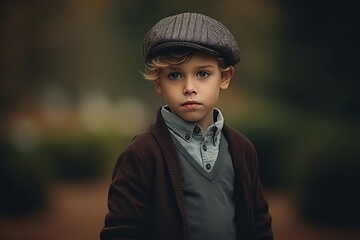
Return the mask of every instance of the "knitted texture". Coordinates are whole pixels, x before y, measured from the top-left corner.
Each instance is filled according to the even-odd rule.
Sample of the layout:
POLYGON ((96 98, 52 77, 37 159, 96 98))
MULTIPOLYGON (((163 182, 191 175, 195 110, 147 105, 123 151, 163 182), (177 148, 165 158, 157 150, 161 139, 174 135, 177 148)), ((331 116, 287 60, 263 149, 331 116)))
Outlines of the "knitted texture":
POLYGON ((240 61, 240 50, 234 37, 232 34, 223 24, 212 18, 198 13, 191 13, 187 12, 164 18, 154 25, 146 35, 144 40, 143 51, 145 61, 155 57, 160 51, 170 47, 189 47, 207 52, 211 54, 222 56, 228 65, 234 65, 240 61))

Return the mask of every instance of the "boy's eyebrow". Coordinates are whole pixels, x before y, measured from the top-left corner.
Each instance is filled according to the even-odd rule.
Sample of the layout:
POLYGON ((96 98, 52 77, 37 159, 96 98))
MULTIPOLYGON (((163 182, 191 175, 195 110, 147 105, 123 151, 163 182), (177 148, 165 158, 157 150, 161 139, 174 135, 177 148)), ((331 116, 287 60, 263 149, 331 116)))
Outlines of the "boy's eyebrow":
POLYGON ((163 70, 168 71, 176 71, 180 69, 180 67, 174 66, 166 66, 168 67, 164 67, 163 70))
MULTIPOLYGON (((211 64, 207 64, 205 65, 199 65, 193 66, 196 68, 215 68, 216 66, 211 64)), ((182 68, 179 66, 169 66, 164 69, 173 70, 178 70, 182 68)))
POLYGON ((211 68, 215 68, 215 66, 211 64, 206 64, 208 65, 200 65, 196 67, 201 68, 206 68, 210 67, 211 68))

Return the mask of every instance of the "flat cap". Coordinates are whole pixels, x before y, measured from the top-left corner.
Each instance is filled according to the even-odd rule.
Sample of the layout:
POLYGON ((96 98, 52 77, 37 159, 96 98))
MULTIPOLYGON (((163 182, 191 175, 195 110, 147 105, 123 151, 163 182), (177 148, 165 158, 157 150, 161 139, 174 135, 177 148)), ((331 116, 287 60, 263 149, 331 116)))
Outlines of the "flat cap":
POLYGON ((153 26, 146 35, 144 39, 143 50, 143 54, 146 61, 153 58, 161 51, 171 47, 188 47, 207 52, 218 56, 222 56, 225 60, 226 64, 230 65, 234 65, 240 61, 240 50, 233 35, 223 24, 212 18, 198 13, 191 13, 187 12, 167 17, 162 19, 153 26))

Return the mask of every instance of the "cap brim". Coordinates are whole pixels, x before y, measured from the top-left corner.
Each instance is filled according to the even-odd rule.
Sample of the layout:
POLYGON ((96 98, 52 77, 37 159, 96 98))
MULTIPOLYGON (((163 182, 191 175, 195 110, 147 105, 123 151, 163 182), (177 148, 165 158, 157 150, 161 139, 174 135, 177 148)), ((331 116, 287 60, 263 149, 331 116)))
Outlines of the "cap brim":
POLYGON ((180 42, 167 42, 159 44, 151 49, 153 50, 147 54, 147 58, 152 58, 161 52, 162 52, 175 47, 184 47, 191 48, 209 53, 209 54, 217 56, 221 56, 221 54, 217 51, 212 49, 205 46, 194 43, 188 42, 182 42, 178 41, 180 42))

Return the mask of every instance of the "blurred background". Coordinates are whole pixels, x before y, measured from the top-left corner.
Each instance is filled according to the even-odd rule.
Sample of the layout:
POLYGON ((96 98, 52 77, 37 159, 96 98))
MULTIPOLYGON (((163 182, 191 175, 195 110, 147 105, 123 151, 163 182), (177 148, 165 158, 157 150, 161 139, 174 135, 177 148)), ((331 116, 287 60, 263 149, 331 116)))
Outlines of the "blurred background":
POLYGON ((260 160, 260 173, 268 198, 273 219, 273 229, 277 239, 360 239, 360 173, 360 142, 358 137, 360 128, 359 64, 360 18, 358 9, 347 2, 331 1, 260 0, 244 1, 226 0, 222 1, 106 0, 90 1, 78 0, 50 1, 46 0, 4 0, 1 4, 0 142, 0 240, 65 239, 90 240, 98 238, 107 210, 106 203, 112 168, 117 157, 134 135, 142 131, 155 119, 156 111, 163 103, 162 97, 156 95, 153 85, 142 78, 140 73, 143 69, 142 52, 142 40, 147 31, 160 19, 166 16, 187 11, 204 13, 220 21, 230 29, 238 41, 242 56, 230 88, 222 93, 219 104, 227 123, 246 134, 255 143, 260 160))

